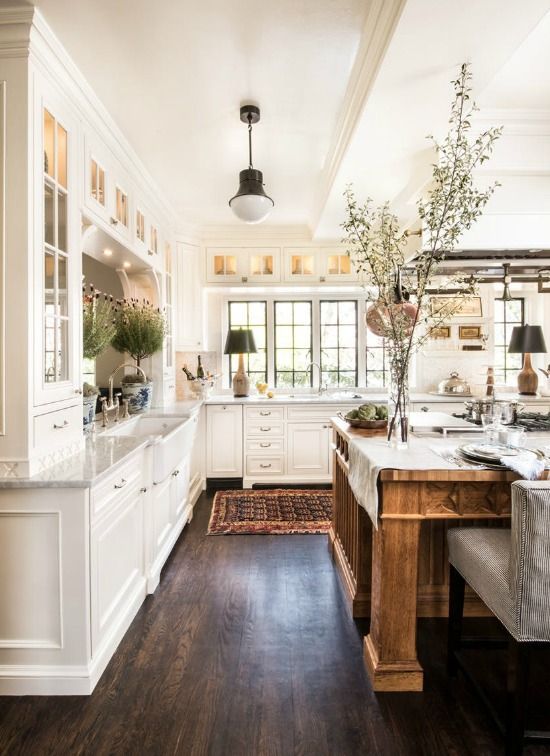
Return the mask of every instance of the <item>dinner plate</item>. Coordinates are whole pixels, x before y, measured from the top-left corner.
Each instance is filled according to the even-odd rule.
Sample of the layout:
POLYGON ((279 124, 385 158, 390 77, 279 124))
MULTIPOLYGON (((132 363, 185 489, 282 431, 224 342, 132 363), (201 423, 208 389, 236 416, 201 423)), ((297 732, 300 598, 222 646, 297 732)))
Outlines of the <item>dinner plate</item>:
POLYGON ((501 464, 488 462, 486 459, 482 459, 478 457, 468 455, 468 454, 463 452, 459 449, 457 449, 456 454, 461 458, 465 460, 466 462, 481 465, 486 469, 502 471, 508 469, 507 467, 501 464))
POLYGON ((479 444, 472 443, 463 445, 460 449, 470 455, 489 461, 498 462, 504 456, 516 456, 520 453, 519 449, 509 447, 499 444, 479 444))

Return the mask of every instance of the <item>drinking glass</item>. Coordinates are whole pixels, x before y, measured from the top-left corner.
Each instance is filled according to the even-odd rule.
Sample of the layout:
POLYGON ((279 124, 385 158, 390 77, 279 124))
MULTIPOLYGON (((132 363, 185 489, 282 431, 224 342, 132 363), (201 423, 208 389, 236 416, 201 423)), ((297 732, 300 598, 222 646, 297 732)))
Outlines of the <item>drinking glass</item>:
POLYGON ((525 428, 521 426, 511 426, 513 425, 507 427, 507 445, 514 447, 520 447, 522 443, 525 432, 525 428))
POLYGON ((494 443, 498 441, 499 425, 500 413, 498 416, 498 421, 496 415, 492 412, 491 412, 481 414, 481 421, 484 431, 485 438, 488 443, 494 443))

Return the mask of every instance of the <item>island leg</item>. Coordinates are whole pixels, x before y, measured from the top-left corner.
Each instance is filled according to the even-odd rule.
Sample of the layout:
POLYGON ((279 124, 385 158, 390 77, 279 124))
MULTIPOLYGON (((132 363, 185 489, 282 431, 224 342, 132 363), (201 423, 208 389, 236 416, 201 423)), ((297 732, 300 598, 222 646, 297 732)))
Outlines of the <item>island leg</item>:
POLYGON ((417 659, 416 646, 416 621, 418 557, 420 529, 420 520, 414 519, 381 518, 378 530, 373 529, 371 615, 370 633, 364 638, 364 657, 368 673, 375 691, 423 691, 423 670, 417 659))

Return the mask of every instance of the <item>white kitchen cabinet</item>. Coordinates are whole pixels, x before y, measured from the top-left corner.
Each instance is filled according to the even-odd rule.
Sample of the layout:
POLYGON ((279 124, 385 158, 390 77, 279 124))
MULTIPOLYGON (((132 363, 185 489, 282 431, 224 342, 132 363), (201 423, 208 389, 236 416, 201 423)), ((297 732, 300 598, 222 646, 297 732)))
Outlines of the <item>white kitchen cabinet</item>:
POLYGON ((200 350, 204 348, 203 335, 203 298, 201 282, 201 252, 200 247, 177 241, 174 259, 175 293, 174 313, 175 319, 175 332, 174 336, 176 349, 181 351, 194 350, 200 350))
POLYGON ((289 283, 296 282, 319 282, 319 248, 303 246, 305 247, 286 247, 283 251, 283 273, 284 281, 289 283))
POLYGON ((78 126, 72 112, 45 81, 36 90, 34 104, 35 170, 41 181, 35 181, 34 190, 35 255, 34 278, 34 405, 39 406, 75 398, 75 392, 80 390, 80 301, 81 291, 80 282, 81 260, 78 214, 78 126))
POLYGON ((280 267, 281 253, 280 248, 272 247, 262 247, 258 248, 248 248, 242 251, 246 258, 247 272, 245 275, 249 282, 268 283, 276 283, 281 281, 280 267))
POLYGON ((342 248, 328 248, 324 247, 319 249, 318 258, 319 272, 320 280, 330 282, 352 282, 358 280, 358 275, 352 263, 351 259, 342 248))
POLYGON ((245 283, 249 282, 276 283, 281 280, 280 268, 281 264, 281 251, 279 247, 243 247, 222 246, 218 247, 207 247, 206 252, 206 280, 210 283, 245 283))
POLYGON ((208 247, 206 250, 206 280, 211 283, 237 283, 242 281, 248 275, 247 257, 243 248, 237 247, 208 247))
POLYGON ((122 489, 122 495, 110 504, 107 514, 92 528, 90 554, 92 639, 92 657, 100 651, 102 645, 116 629, 121 617, 125 616, 137 599, 141 602, 145 595, 145 573, 143 523, 143 496, 140 492, 141 480, 138 485, 122 489))
POLYGON ((325 422, 288 422, 287 427, 287 465, 286 474, 290 477, 320 479, 330 475, 330 441, 331 433, 329 421, 325 422))
POLYGON ((207 421, 206 434, 207 438, 206 469, 206 478, 238 478, 243 476, 243 409, 241 405, 208 405, 207 410, 207 421))

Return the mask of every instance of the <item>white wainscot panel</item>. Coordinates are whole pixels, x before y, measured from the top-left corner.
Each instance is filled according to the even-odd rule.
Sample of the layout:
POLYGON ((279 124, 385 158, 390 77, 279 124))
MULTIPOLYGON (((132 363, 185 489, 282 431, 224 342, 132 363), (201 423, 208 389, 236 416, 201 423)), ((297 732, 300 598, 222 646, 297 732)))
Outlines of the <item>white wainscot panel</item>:
POLYGON ((62 632, 60 526, 60 516, 58 512, 2 511, 0 515, 0 593, 4 607, 9 607, 9 611, 0 612, 0 648, 60 648, 62 644, 62 632))

